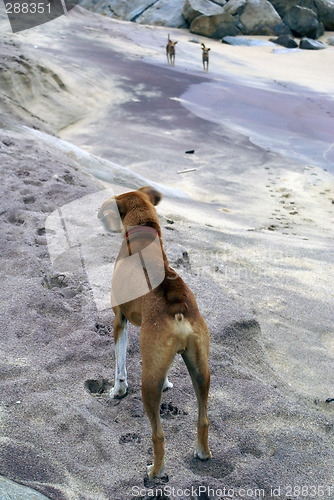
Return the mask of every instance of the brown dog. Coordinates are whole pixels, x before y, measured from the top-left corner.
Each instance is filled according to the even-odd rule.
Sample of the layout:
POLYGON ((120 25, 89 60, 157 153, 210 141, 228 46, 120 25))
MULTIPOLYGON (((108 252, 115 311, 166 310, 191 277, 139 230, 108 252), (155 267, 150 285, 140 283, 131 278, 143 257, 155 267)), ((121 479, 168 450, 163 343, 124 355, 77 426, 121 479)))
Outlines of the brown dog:
POLYGON ((115 315, 114 324, 114 336, 116 357, 115 386, 110 392, 110 397, 115 398, 123 397, 127 391, 126 367, 127 321, 140 327, 140 346, 142 358, 142 398, 145 410, 151 424, 154 453, 154 464, 148 467, 149 477, 163 477, 165 473, 164 452, 164 434, 160 419, 160 405, 163 390, 172 387, 167 377, 167 372, 177 352, 181 354, 189 371, 198 401, 197 445, 194 456, 204 461, 211 457, 208 442, 208 432, 207 403, 210 381, 210 373, 208 364, 209 342, 209 334, 207 326, 198 309, 194 295, 177 273, 170 268, 163 248, 158 217, 154 205, 158 204, 162 197, 160 193, 148 186, 135 191, 123 194, 110 199, 103 203, 98 215, 109 230, 122 230, 115 214, 115 201, 122 221, 124 239, 116 262, 112 283, 112 304, 115 315))
POLYGON ((175 46, 178 42, 176 41, 174 42, 170 40, 170 36, 168 33, 168 42, 166 46, 166 48, 167 62, 174 66, 175 62, 175 46))

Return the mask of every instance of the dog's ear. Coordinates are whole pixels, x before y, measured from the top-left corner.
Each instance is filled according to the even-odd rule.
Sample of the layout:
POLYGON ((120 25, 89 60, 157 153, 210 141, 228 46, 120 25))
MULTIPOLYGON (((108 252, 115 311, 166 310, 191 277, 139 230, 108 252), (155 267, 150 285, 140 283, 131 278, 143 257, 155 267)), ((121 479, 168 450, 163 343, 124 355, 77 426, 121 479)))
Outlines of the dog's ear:
POLYGON ((128 193, 124 193, 126 194, 124 195, 120 195, 120 197, 116 197, 116 202, 119 214, 122 219, 124 215, 125 215, 128 209, 128 199, 125 195, 128 193))
POLYGON ((156 206, 161 200, 162 198, 162 194, 149 186, 146 186, 137 190, 144 193, 149 197, 151 203, 156 206))

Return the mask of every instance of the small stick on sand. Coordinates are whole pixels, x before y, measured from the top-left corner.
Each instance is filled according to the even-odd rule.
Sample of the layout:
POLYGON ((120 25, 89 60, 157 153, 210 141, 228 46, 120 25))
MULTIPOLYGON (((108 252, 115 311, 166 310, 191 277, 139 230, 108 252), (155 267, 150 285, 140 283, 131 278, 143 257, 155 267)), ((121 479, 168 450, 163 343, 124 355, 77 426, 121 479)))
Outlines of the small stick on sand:
POLYGON ((195 171, 198 169, 196 168, 189 168, 191 169, 180 170, 182 171, 177 171, 177 174, 185 173, 193 171, 195 171))

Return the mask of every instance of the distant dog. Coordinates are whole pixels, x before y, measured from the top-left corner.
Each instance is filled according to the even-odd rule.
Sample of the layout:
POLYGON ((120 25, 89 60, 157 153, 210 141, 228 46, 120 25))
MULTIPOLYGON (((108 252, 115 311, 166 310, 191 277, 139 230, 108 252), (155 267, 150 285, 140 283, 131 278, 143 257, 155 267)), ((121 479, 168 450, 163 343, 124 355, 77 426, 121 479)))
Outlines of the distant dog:
POLYGON ((206 71, 208 71, 209 63, 209 54, 210 48, 207 48, 204 43, 201 44, 202 48, 202 55, 203 69, 206 71))
POLYGON ((126 369, 127 321, 140 327, 140 347, 142 358, 142 398, 144 407, 151 424, 154 453, 154 464, 147 467, 149 478, 165 476, 164 449, 164 433, 161 425, 160 410, 162 391, 173 386, 167 379, 167 372, 177 352, 181 354, 191 377, 198 403, 197 442, 195 457, 204 460, 209 459, 211 455, 208 444, 208 431, 207 404, 210 382, 210 373, 208 364, 209 342, 209 334, 207 326, 198 309, 194 295, 181 278, 169 265, 162 243, 159 221, 154 205, 158 204, 162 197, 159 192, 149 187, 145 187, 138 190, 120 195, 105 201, 99 211, 98 216, 109 230, 122 230, 124 238, 115 266, 112 282, 112 302, 115 315, 114 324, 114 334, 116 361, 115 386, 110 392, 111 398, 120 398, 126 395, 128 386, 126 369), (147 283, 147 292, 139 297, 140 281, 147 283), (117 222, 115 211, 116 202, 123 228, 117 222), (151 284, 155 277, 159 277, 158 285, 151 284))
POLYGON ((170 36, 168 33, 168 42, 166 46, 166 48, 167 62, 174 66, 175 62, 175 46, 178 42, 176 41, 174 42, 170 40, 170 36))

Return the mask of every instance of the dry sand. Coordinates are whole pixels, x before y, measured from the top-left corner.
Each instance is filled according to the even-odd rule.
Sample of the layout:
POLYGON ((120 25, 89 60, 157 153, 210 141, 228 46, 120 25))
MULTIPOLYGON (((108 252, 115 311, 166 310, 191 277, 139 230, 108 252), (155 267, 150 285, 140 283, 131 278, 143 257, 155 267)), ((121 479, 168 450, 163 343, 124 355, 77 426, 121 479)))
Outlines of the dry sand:
MULTIPOLYGON (((200 45, 189 40, 203 41, 183 30, 148 27, 107 19, 76 8, 71 14, 35 29, 11 36, 3 19, 1 90, 2 222, 2 324, 0 474, 9 479, 28 485, 52 499, 110 499, 151 498, 154 492, 144 475, 152 453, 149 427, 140 399, 140 360, 137 329, 131 327, 128 359, 129 395, 121 401, 109 401, 106 395, 113 378, 112 313, 97 301, 87 265, 110 262, 118 255, 119 235, 105 233, 94 221, 97 209, 107 194, 98 191, 109 186, 117 193, 149 183, 159 184, 166 197, 158 208, 167 255, 197 296, 201 312, 208 323, 212 339, 210 359, 212 382, 209 408, 212 461, 203 464, 191 459, 195 436, 196 403, 187 373, 179 359, 172 365, 170 377, 175 387, 164 394, 162 410, 169 482, 159 486, 179 489, 179 495, 165 489, 165 498, 187 498, 187 488, 206 487, 201 498, 216 498, 207 488, 228 490, 237 498, 303 498, 333 498, 333 403, 325 403, 333 394, 333 224, 334 200, 332 140, 333 122, 333 46, 323 51, 272 52, 276 46, 232 47, 211 40, 211 65, 208 75, 201 70, 200 45), (75 219, 84 233, 86 266, 70 251, 52 266, 46 242, 46 217, 70 201, 76 218, 81 198, 91 193, 91 220, 75 219), (178 42, 175 68, 166 66, 164 47, 168 31, 178 42), (178 171, 196 169, 182 175, 178 171)), ((98 292, 108 294, 107 280, 98 292)))

